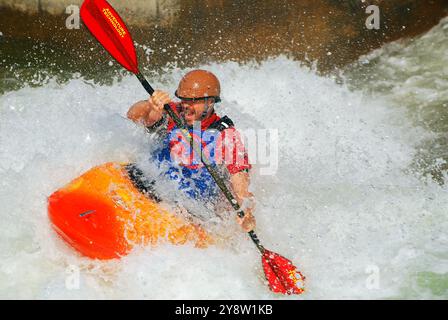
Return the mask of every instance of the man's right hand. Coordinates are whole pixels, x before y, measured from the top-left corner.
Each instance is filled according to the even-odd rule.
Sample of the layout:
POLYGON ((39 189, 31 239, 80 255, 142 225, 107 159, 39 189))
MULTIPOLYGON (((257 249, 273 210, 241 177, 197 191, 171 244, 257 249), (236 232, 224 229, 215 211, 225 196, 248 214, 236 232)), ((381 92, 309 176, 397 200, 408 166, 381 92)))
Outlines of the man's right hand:
POLYGON ((140 123, 146 126, 151 126, 162 118, 164 111, 164 105, 170 103, 171 99, 167 93, 162 91, 155 91, 153 95, 147 100, 142 101, 138 102, 132 106, 129 110, 127 114, 128 118, 137 123, 140 123))
POLYGON ((148 100, 148 107, 150 111, 155 113, 156 114, 162 114, 164 110, 164 106, 165 104, 169 104, 171 101, 169 94, 163 91, 156 90, 153 94, 148 100))

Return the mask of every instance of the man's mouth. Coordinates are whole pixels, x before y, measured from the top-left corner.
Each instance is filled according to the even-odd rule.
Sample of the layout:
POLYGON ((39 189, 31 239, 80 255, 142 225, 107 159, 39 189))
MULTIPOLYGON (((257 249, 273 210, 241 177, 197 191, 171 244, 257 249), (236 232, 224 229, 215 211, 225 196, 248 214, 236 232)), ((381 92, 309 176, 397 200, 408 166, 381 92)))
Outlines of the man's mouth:
POLYGON ((185 109, 183 113, 184 115, 184 117, 193 117, 195 113, 194 110, 195 109, 192 109, 188 108, 190 109, 185 109))

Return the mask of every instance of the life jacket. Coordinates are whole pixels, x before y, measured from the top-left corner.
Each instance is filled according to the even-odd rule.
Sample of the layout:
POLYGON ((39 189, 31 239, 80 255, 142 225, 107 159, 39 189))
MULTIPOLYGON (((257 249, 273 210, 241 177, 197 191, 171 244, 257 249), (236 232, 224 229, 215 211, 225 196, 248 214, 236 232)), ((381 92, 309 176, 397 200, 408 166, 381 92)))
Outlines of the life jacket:
MULTIPOLYGON (((206 168, 201 162, 200 155, 196 154, 193 149, 186 145, 187 141, 183 136, 180 130, 176 131, 177 127, 172 122, 168 124, 166 136, 160 148, 158 148, 152 156, 160 168, 164 170, 163 175, 168 178, 178 183, 178 189, 182 191, 189 197, 194 199, 211 200, 216 198, 219 193, 219 189, 214 180, 206 168), (173 162, 173 151, 176 147, 180 147, 177 151, 178 155, 184 160, 180 164, 178 160, 173 162)), ((201 123, 201 131, 199 132, 194 128, 189 128, 189 133, 196 143, 202 144, 202 151, 214 166, 214 160, 217 137, 223 131, 234 127, 234 123, 229 117, 225 116, 221 118, 218 115, 214 114, 201 123)))

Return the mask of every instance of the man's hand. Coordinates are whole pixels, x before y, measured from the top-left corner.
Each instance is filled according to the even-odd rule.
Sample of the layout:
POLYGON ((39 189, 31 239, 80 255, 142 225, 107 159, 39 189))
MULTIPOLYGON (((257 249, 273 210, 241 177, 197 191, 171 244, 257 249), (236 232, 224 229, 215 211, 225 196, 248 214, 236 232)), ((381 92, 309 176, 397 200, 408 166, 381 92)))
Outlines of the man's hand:
POLYGON ((169 94, 163 91, 156 90, 153 94, 148 100, 148 105, 150 112, 152 112, 156 114, 162 114, 164 110, 164 106, 165 104, 169 104, 171 101, 169 94))
POLYGON ((251 209, 247 209, 243 212, 245 212, 245 214, 243 218, 237 217, 237 221, 241 226, 242 228, 246 233, 251 231, 255 229, 256 223, 254 216, 252 214, 251 209))
POLYGON ((132 106, 129 110, 127 115, 129 119, 137 123, 140 123, 146 126, 151 126, 162 118, 164 111, 164 105, 171 102, 169 95, 165 92, 157 90, 148 100, 138 102, 132 106))

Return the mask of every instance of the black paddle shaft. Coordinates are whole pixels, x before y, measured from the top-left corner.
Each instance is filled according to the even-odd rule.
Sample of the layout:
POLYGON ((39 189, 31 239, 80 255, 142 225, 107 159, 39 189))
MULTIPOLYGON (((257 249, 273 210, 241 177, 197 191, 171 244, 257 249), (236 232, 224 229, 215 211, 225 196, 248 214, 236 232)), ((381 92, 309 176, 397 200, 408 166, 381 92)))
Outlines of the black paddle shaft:
MULTIPOLYGON (((190 143, 193 147, 195 152, 201 155, 201 160, 204 165, 212 177, 232 206, 237 213, 240 218, 244 217, 245 213, 241 208, 237 201, 225 184, 225 183, 219 174, 215 169, 210 163, 209 159, 204 155, 197 144, 198 143, 190 143)), ((186 129, 184 124, 181 120, 168 104, 164 105, 165 110, 174 121, 176 125, 181 131, 185 138, 190 142, 193 140, 188 130, 186 129)), ((135 74, 147 92, 151 95, 154 93, 154 89, 152 87, 141 73, 135 74)), ((254 231, 247 232, 252 240, 260 251, 263 254, 265 250, 261 243, 254 231)))

